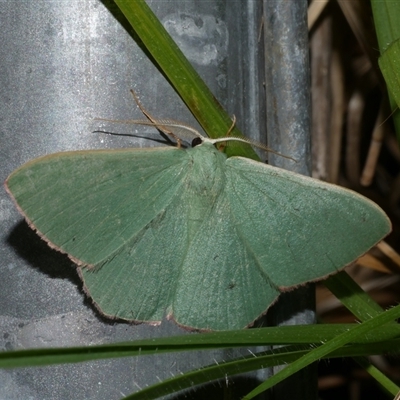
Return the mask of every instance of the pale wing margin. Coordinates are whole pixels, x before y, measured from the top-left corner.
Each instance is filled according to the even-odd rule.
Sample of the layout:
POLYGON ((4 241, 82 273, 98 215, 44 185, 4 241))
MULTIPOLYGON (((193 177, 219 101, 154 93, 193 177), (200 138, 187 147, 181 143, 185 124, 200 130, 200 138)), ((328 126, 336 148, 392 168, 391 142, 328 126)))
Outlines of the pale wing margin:
POLYGON ((391 229, 390 222, 386 215, 375 203, 352 191, 240 157, 233 157, 227 160, 227 191, 236 227, 246 239, 258 261, 272 282, 282 289, 298 285, 305 282, 316 280, 336 272, 362 255, 389 233, 391 229))
POLYGON ((158 324, 166 312, 171 312, 175 290, 188 244, 187 221, 185 209, 187 205, 182 202, 184 187, 180 186, 179 190, 169 204, 154 218, 108 259, 101 263, 101 267, 94 270, 85 269, 78 269, 84 283, 85 290, 102 313, 110 317, 116 317, 131 321, 158 324))
POLYGON ((269 307, 279 295, 277 288, 270 284, 263 270, 257 265, 258 261, 252 253, 252 249, 246 246, 245 239, 237 229, 236 222, 232 217, 232 210, 227 190, 223 190, 219 194, 215 202, 211 204, 188 247, 178 281, 171 314, 178 324, 190 327, 214 330, 239 329, 245 328, 269 307))
POLYGON ((94 265, 109 257, 167 207, 182 183, 187 157, 185 150, 173 148, 158 148, 156 149, 129 149, 68 152, 42 157, 24 165, 12 173, 6 183, 8 190, 32 227, 55 248, 70 255, 79 263, 94 265))

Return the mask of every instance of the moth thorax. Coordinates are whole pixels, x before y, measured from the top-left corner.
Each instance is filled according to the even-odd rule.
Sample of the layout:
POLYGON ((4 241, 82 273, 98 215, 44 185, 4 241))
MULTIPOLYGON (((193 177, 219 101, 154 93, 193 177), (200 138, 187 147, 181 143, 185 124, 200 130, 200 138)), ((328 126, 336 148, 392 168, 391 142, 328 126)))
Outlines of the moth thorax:
MULTIPOLYGON (((212 212, 219 197, 223 193, 226 179, 223 166, 220 163, 225 163, 226 159, 225 155, 221 153, 212 146, 209 148, 205 148, 206 152, 201 152, 193 151, 191 170, 187 175, 186 186, 190 199, 190 204, 187 205, 188 209, 188 221, 191 227, 189 232, 196 232, 200 227, 202 223, 208 219, 212 212)), ((192 150, 203 148, 204 144, 192 150)))

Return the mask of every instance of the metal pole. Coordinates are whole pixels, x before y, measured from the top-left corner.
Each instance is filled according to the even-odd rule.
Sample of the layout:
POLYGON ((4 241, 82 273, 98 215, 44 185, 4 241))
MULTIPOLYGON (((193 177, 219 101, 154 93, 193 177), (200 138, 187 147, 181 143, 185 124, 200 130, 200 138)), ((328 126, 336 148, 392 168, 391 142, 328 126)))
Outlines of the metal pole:
MULTIPOLYGON (((308 48, 307 9, 307 1, 284 1, 264 0, 265 77, 267 112, 267 129, 268 145, 274 150, 297 159, 297 163, 273 154, 268 158, 270 164, 309 176, 311 175, 310 138, 311 127, 310 76, 308 48)), ((290 325, 315 323, 315 302, 313 284, 282 295, 267 317, 272 325, 290 325)), ((310 400, 317 398, 316 383, 316 371, 314 367, 310 367, 293 376, 290 380, 276 386, 273 391, 273 399, 279 400, 292 398, 310 400)))
MULTIPOLYGON (((123 125, 107 126, 119 133, 143 132, 143 137, 135 138, 117 137, 92 132, 101 127, 95 117, 118 119, 142 118, 131 97, 129 89, 135 89, 146 108, 159 118, 174 118, 197 126, 190 113, 169 84, 134 41, 123 18, 111 1, 85 0, 80 2, 41 2, 39 8, 35 2, 6 2, 2 4, 0 61, 2 73, 1 77, 0 116, 2 123, 0 169, 2 182, 11 171, 30 159, 59 151, 102 148, 157 146, 157 142, 148 140, 147 130, 123 125)), ((73 264, 67 258, 51 249, 25 224, 2 187, 0 194, 2 260, 0 266, 0 347, 6 349, 58 346, 78 346, 182 334, 183 330, 170 321, 164 321, 160 327, 115 323, 98 315, 84 296, 73 264)), ((221 0, 210 2, 166 0, 161 2, 156 0, 149 4, 217 97, 237 118, 242 130, 255 138, 262 131, 265 109, 260 102, 263 97, 262 77, 259 56, 263 44, 257 41, 262 2, 228 2, 221 0)), ((117 399, 146 386, 194 368, 227 358, 238 352, 214 351, 188 355, 176 354, 55 366, 46 368, 0 371, 0 398, 21 398, 65 400, 78 398, 117 399)), ((243 395, 261 382, 253 375, 235 381, 227 390, 225 382, 186 394, 187 398, 205 398, 229 392, 243 395)))

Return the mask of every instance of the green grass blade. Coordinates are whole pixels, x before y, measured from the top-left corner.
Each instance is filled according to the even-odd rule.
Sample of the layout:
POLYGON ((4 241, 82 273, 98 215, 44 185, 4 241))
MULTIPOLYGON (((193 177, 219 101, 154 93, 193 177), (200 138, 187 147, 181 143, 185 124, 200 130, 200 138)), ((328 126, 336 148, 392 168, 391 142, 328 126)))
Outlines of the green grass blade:
POLYGON ((387 50, 391 43, 400 37, 400 2, 391 0, 371 0, 371 4, 377 36, 379 46, 381 53, 387 50))
MULTIPOLYGON (((126 343, 119 343, 106 345, 66 348, 34 349, 0 352, 0 368, 8 368, 51 365, 65 363, 75 363, 101 359, 158 354, 168 352, 204 350, 223 348, 235 348, 266 345, 310 345, 328 341, 352 329, 355 324, 323 324, 319 325, 308 325, 271 327, 255 329, 201 334, 139 340, 126 343)), ((370 346, 375 343, 381 343, 400 336, 400 326, 396 324, 389 324, 367 332, 356 341, 358 345, 370 346)), ((367 351, 361 354, 371 354, 367 351)))
POLYGON ((185 373, 163 381, 132 394, 124 397, 124 400, 144 400, 155 399, 185 389, 198 385, 223 378, 227 378, 235 375, 253 371, 264 368, 268 368, 275 365, 279 365, 286 362, 292 362, 302 356, 308 350, 298 350, 298 345, 297 348, 290 347, 287 352, 283 349, 274 353, 270 352, 263 353, 262 355, 256 355, 245 358, 236 359, 226 362, 215 364, 196 370, 185 373))
POLYGON ((400 40, 398 39, 390 44, 390 46, 384 51, 379 59, 379 65, 389 90, 395 100, 398 108, 400 105, 400 40))
POLYGON ((394 48, 388 53, 389 47, 400 39, 400 2, 391 0, 371 0, 371 3, 376 31, 381 57, 379 64, 386 81, 388 88, 388 93, 391 109, 394 111, 392 116, 399 143, 400 141, 400 113, 398 109, 399 100, 396 101, 393 95, 399 91, 398 79, 396 83, 396 74, 399 69, 399 64, 396 65, 396 51, 394 48))
POLYGON ((374 366, 364 357, 353 357, 353 359, 373 377, 387 392, 389 394, 393 396, 400 392, 400 387, 393 382, 385 375, 374 366))
MULTIPOLYGON (((232 124, 231 118, 223 108, 194 69, 144 0, 115 0, 115 2, 142 41, 148 51, 174 87, 205 131, 211 138, 224 137, 232 124)), ((258 160, 257 156, 251 147, 246 145, 236 142, 226 148, 227 155, 239 155, 258 160)), ((243 136, 236 126, 231 135, 243 136)))
POLYGON ((384 311, 367 293, 363 291, 361 287, 344 271, 341 271, 325 280, 323 283, 342 303, 352 313, 361 321, 365 321, 373 317, 378 315, 384 311))
MULTIPOLYGON (((370 297, 345 271, 343 271, 327 279, 324 283, 325 285, 360 321, 365 321, 382 313, 384 310, 374 301, 370 297)), ((397 385, 384 375, 378 369, 362 358, 359 357, 354 360, 359 363, 362 367, 367 366, 366 371, 387 391, 391 393, 397 389, 397 385)), ((393 320, 393 325, 397 325, 393 320)))
POLYGON ((347 344, 370 331, 390 322, 400 317, 400 306, 396 306, 363 323, 340 335, 306 354, 294 362, 277 373, 244 397, 245 400, 249 400, 253 398, 257 395, 265 391, 303 368, 320 359, 326 356, 332 352, 347 344))
MULTIPOLYGON (((251 356, 238 358, 227 362, 222 362, 215 364, 174 377, 146 388, 140 391, 125 397, 124 400, 146 400, 153 399, 198 385, 223 378, 227 378, 240 373, 250 372, 261 369, 291 363, 310 352, 310 346, 303 345, 301 346, 288 346, 270 351, 254 354, 251 356)), ((350 356, 358 356, 361 354, 376 354, 392 350, 395 348, 400 349, 400 340, 396 340, 383 343, 378 343, 371 345, 353 345, 341 348, 329 354, 328 358, 340 358, 350 356)), ((374 369, 375 376, 382 374, 370 365, 369 368, 374 369)), ((396 385, 392 384, 392 390, 395 390, 396 385)))
MULTIPOLYGON (((93 360, 154 354, 176 351, 201 350, 228 347, 240 347, 261 345, 267 343, 273 344, 296 343, 290 346, 270 352, 262 353, 246 358, 235 360, 188 373, 158 384, 149 388, 144 392, 135 393, 133 398, 152 398, 214 379, 276 365, 286 364, 292 362, 308 353, 310 348, 314 347, 323 341, 327 341, 351 330, 355 324, 341 324, 333 325, 314 325, 274 327, 250 330, 244 330, 183 336, 141 340, 130 343, 74 348, 21 350, 17 351, 0 353, 0 367, 5 368, 49 365, 70 362, 81 362, 93 360)), ((329 357, 344 357, 388 353, 400 348, 400 339, 386 340, 384 339, 400 337, 400 326, 388 324, 365 332, 358 340, 360 342, 339 349, 330 354, 329 357)))

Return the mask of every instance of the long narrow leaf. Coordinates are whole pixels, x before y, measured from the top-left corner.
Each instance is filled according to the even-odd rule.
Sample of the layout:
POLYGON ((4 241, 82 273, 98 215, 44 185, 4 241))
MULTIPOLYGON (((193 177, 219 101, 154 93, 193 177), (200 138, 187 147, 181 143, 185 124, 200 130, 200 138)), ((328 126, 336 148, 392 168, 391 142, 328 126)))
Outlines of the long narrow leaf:
MULTIPOLYGON (((361 321, 365 321, 382 313, 383 309, 365 292, 362 289, 345 271, 341 271, 341 272, 327 279, 324 283, 326 287, 330 289, 333 294, 361 321)), ((354 360, 362 366, 367 365, 366 371, 386 390, 391 393, 397 389, 397 385, 388 378, 383 375, 378 369, 373 366, 366 360, 361 357, 359 357, 354 360)), ((393 321, 392 321, 395 326, 399 326, 393 321)))
MULTIPOLYGON (((140 391, 125 397, 124 400, 146 400, 153 399, 198 385, 225 377, 227 378, 240 373, 250 372, 264 368, 268 368, 279 365, 284 365, 295 361, 310 352, 310 345, 303 345, 301 346, 288 346, 261 353, 254 354, 248 357, 244 357, 212 365, 177 376, 148 387, 140 391)), ((382 343, 378 343, 370 345, 353 345, 341 348, 329 354, 329 358, 357 356, 369 354, 381 354, 382 352, 393 351, 394 347, 400 350, 400 340, 395 340, 382 343)))
POLYGON ((361 287, 348 275, 346 271, 341 271, 325 280, 324 284, 342 303, 351 312, 361 321, 365 321, 380 314, 383 310, 367 293, 363 291, 361 287))
POLYGON ((246 396, 245 395, 244 400, 249 400, 253 398, 257 395, 265 391, 303 368, 320 359, 350 342, 355 340, 359 337, 366 334, 370 331, 390 322, 400 317, 400 306, 396 306, 363 323, 340 335, 306 354, 283 369, 259 386, 246 396))
POLYGON ((391 0, 371 0, 371 3, 376 31, 380 52, 383 58, 379 62, 387 84, 388 86, 388 94, 391 107, 394 112, 392 117, 394 122, 398 140, 400 143, 400 113, 392 94, 398 90, 395 87, 395 80, 393 77, 399 69, 399 67, 392 58, 392 55, 386 52, 391 45, 400 39, 400 2, 391 0))
POLYGON ((398 107, 400 106, 400 38, 391 44, 382 54, 379 60, 379 65, 388 87, 398 107))
MULTIPOLYGON (((203 128, 210 137, 222 137, 226 135, 232 123, 231 119, 186 58, 144 0, 115 0, 115 2, 144 44, 152 56, 203 128)), ((258 160, 257 156, 250 146, 237 144, 227 147, 227 155, 239 155, 258 160)), ((235 127, 231 135, 242 136, 241 132, 235 127)))
POLYGON ((400 387, 393 382, 386 376, 374 366, 364 357, 354 357, 354 360, 370 374, 387 392, 393 396, 400 392, 400 387))
MULTIPOLYGON (((343 333, 347 332, 353 328, 355 324, 323 324, 317 325, 286 326, 224 332, 196 334, 150 339, 139 340, 126 343, 119 343, 108 345, 64 348, 35 349, 0 352, 0 368, 8 368, 51 365, 55 364, 83 362, 100 359, 124 357, 157 354, 168 352, 203 350, 222 348, 232 348, 269 345, 286 345, 290 344, 303 345, 317 344, 328 341, 343 333)), ((366 333, 358 339, 357 344, 371 345, 377 343, 400 337, 400 325, 389 324, 366 333)))

